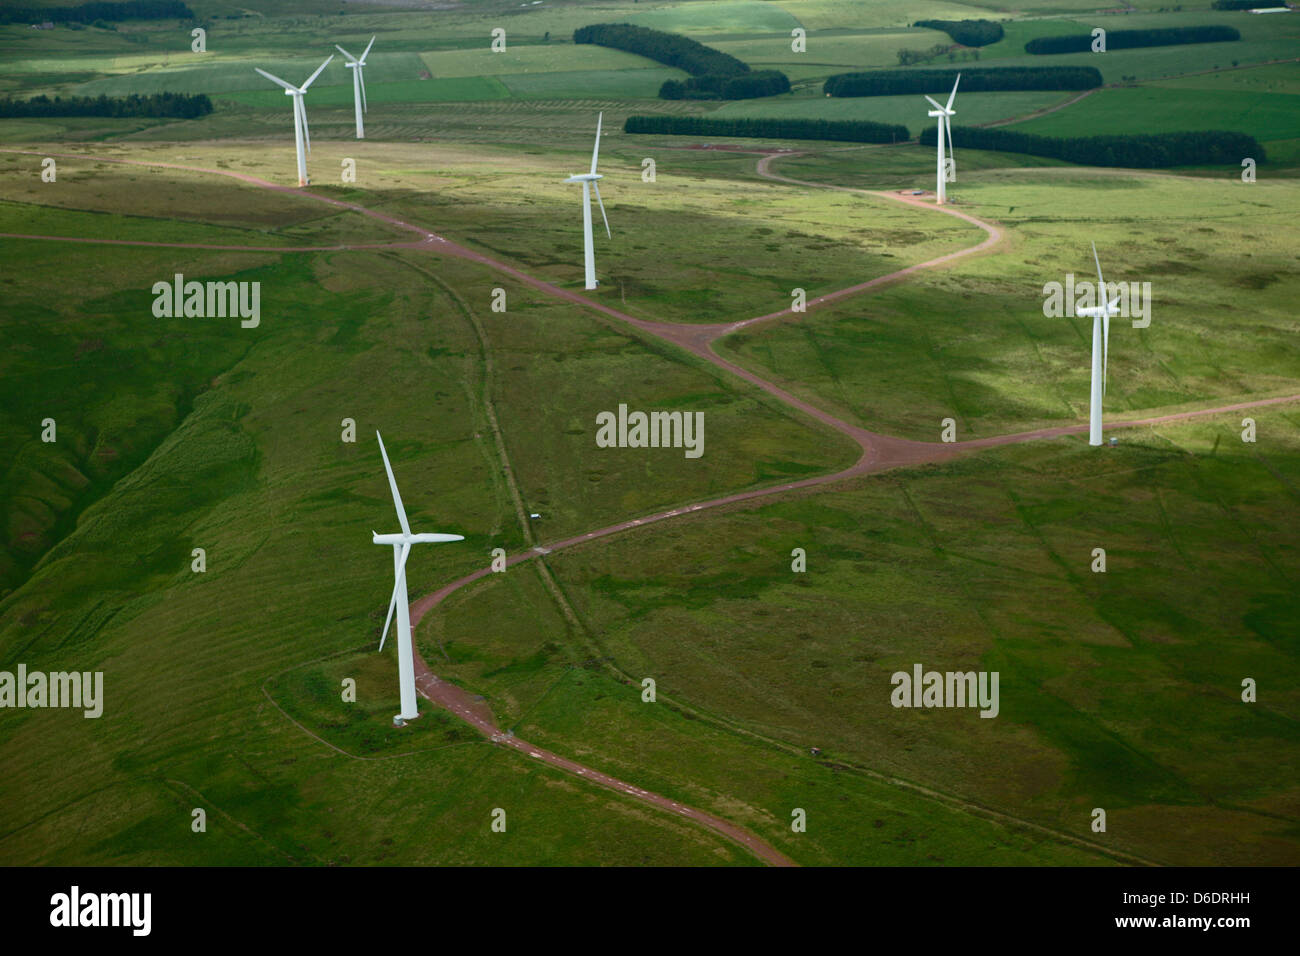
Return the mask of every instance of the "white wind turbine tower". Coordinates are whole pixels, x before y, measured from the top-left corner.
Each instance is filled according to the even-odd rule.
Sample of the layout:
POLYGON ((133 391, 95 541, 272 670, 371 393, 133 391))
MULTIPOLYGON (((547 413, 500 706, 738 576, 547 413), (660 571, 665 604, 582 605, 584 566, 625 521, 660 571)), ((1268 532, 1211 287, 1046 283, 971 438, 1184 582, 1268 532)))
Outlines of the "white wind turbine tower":
POLYGON ((413 647, 405 569, 412 545, 416 543, 439 543, 464 540, 462 535, 435 533, 412 534, 381 435, 376 432, 402 533, 391 534, 372 532, 374 544, 392 545, 395 565, 395 584, 379 646, 382 652, 388 629, 396 610, 401 713, 394 717, 394 723, 400 725, 419 716, 416 694, 413 661, 413 647))
POLYGON ((336 47, 349 61, 344 65, 353 71, 354 101, 356 125, 356 139, 364 139, 363 112, 368 111, 366 100, 363 72, 367 56, 375 40, 374 35, 359 59, 353 56, 336 43, 336 47))
POLYGON ((277 77, 257 67, 255 71, 284 88, 286 94, 293 100, 295 137, 299 188, 308 185, 304 147, 305 140, 306 151, 310 153, 310 139, 303 98, 308 88, 334 57, 331 55, 300 87, 296 87, 277 77))
POLYGON ((580 182, 583 187, 583 214, 585 273, 585 288, 592 291, 598 287, 595 273, 591 207, 591 194, 593 189, 601 211, 608 237, 612 238, 597 183, 603 177, 596 173, 603 113, 598 115, 598 126, 590 173, 570 176, 563 182, 570 183, 580 182))
POLYGON ((928 112, 928 116, 938 118, 937 131, 937 180, 936 195, 938 204, 942 204, 946 201, 945 137, 951 147, 951 132, 950 117, 956 113, 952 108, 961 74, 958 73, 946 106, 942 106, 929 95, 924 97, 936 108, 928 112))
POLYGON ((1107 301, 1106 289, 1094 242, 1092 246, 1098 274, 1097 292, 1099 305, 1074 309, 1077 315, 1093 318, 1089 444, 1095 446, 1102 445, 1102 407, 1107 375, 1109 326, 1111 315, 1115 314, 1120 301, 1120 297, 1107 301))

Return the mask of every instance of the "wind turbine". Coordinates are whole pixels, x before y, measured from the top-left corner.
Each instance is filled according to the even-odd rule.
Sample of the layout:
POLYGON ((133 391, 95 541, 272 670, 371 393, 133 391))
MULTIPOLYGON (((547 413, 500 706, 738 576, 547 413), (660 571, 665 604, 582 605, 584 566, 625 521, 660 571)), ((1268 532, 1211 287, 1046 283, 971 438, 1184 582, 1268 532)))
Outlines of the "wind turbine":
MULTIPOLYGON (((952 108, 961 74, 958 73, 946 106, 942 106, 929 95, 924 97, 936 108, 928 112, 928 116, 938 118, 937 131, 937 185, 936 192, 938 204, 943 204, 946 199, 945 183, 946 179, 945 158, 945 135, 951 147, 951 134, 950 117, 956 113, 952 108)), ((955 178, 955 161, 954 163, 954 180, 955 178)))
POLYGON ((366 58, 375 40, 375 35, 371 40, 360 57, 354 57, 340 46, 336 44, 336 48, 347 58, 346 67, 353 70, 354 101, 356 124, 356 139, 364 139, 363 112, 368 110, 366 103, 364 81, 362 73, 366 62, 366 58))
POLYGON ((1115 313, 1120 302, 1120 297, 1107 301, 1106 289, 1094 242, 1092 246, 1098 274, 1098 306, 1075 308, 1076 315, 1093 318, 1089 444, 1095 446, 1102 445, 1102 403, 1107 377, 1109 327, 1111 315, 1115 313))
POLYGON ((392 545, 395 565, 395 584, 379 646, 382 651, 389 626, 396 610, 401 712, 393 718, 398 726, 419 716, 416 697, 413 661, 413 649, 405 569, 412 545, 416 543, 439 543, 464 540, 462 535, 435 533, 412 534, 381 435, 376 432, 402 533, 390 534, 372 532, 374 544, 392 545))
POLYGON ((304 147, 305 139, 306 151, 310 153, 310 139, 303 98, 308 88, 334 57, 331 55, 300 87, 296 87, 277 77, 259 68, 254 70, 284 88, 286 94, 292 98, 294 111, 294 124, 299 188, 308 185, 304 147))
POLYGON ((593 189, 601 211, 608 237, 612 238, 597 183, 603 177, 596 172, 603 112, 598 115, 598 125, 593 153, 590 173, 570 176, 563 182, 570 183, 581 183, 583 187, 583 215, 585 274, 585 289, 592 290, 598 288, 595 274, 591 208, 590 203, 593 189))

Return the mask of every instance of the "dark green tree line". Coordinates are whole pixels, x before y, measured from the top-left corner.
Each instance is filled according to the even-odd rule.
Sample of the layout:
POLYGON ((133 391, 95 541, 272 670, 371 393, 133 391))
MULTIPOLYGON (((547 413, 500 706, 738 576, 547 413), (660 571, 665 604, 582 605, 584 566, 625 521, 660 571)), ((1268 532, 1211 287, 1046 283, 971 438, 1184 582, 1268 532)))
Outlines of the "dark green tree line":
POLYGON ((186 4, 177 0, 123 0, 123 2, 94 2, 73 6, 46 6, 31 8, 0 6, 0 24, 53 22, 58 23, 74 22, 81 23, 92 23, 97 20, 116 21, 135 19, 194 19, 194 13, 186 4))
MULTIPOLYGON (((1184 27, 1137 30, 1120 30, 1106 31, 1106 50, 1212 42, 1236 41, 1240 39, 1240 33, 1234 28, 1226 26, 1203 25, 1184 27)), ((1070 35, 1039 37, 1031 40, 1024 46, 1027 53, 1040 55, 1090 51, 1093 42, 1090 34, 1072 34, 1070 35)))
POLYGON ((748 72, 750 67, 739 59, 680 35, 627 24, 596 24, 578 28, 574 33, 574 43, 579 44, 595 44, 631 52, 683 70, 695 76, 711 74, 723 76, 748 72))
POLYGON ((872 143, 889 143, 906 141, 909 137, 908 130, 902 125, 860 121, 843 121, 767 118, 737 118, 731 119, 692 116, 632 115, 625 120, 624 131, 628 133, 643 133, 754 138, 809 139, 872 143))
MULTIPOLYGON (((1081 165, 1144 168, 1225 164, 1238 167, 1244 157, 1264 162, 1264 149, 1253 136, 1229 131, 1207 131, 1128 135, 1111 135, 1061 138, 1041 136, 1007 129, 954 126, 952 130, 952 145, 957 149, 993 150, 1049 157, 1081 165)), ((931 125, 920 134, 921 145, 935 145, 937 128, 931 125)))
POLYGON ((883 70, 832 75, 824 82, 823 92, 836 97, 880 96, 913 93, 931 94, 951 89, 957 74, 961 73, 961 89, 968 92, 1012 90, 1082 90, 1100 87, 1103 81, 1100 72, 1094 67, 1072 66, 1050 67, 985 67, 962 69, 883 70))
POLYGON ((971 47, 985 46, 1000 41, 1004 35, 1004 29, 1000 23, 984 19, 946 20, 932 19, 915 22, 914 26, 938 30, 946 33, 957 43, 971 47))
POLYGON ((80 116, 119 117, 165 117, 187 119, 196 118, 213 112, 212 102, 206 94, 190 94, 166 92, 146 95, 134 94, 124 97, 43 96, 26 99, 0 98, 0 118, 80 116))

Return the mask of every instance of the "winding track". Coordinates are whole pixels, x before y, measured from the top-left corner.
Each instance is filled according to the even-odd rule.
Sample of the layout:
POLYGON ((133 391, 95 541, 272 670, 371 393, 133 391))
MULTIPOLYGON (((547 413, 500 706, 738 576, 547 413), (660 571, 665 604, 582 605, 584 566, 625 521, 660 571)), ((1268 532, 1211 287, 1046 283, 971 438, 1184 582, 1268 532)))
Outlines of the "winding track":
MULTIPOLYGON (((773 397, 854 440, 862 450, 856 463, 838 472, 724 496, 635 518, 506 557, 507 567, 586 542, 686 514, 795 490, 834 483, 892 468, 945 460, 963 451, 1086 432, 1088 425, 1061 426, 948 444, 913 441, 875 433, 846 422, 794 396, 774 384, 716 354, 713 343, 737 331, 793 314, 791 308, 737 322, 700 325, 661 323, 641 319, 526 274, 420 227, 364 207, 236 172, 176 164, 1 148, 0 152, 108 162, 226 176, 257 187, 301 196, 360 214, 417 235, 415 240, 391 243, 261 247, 152 242, 0 233, 5 238, 232 251, 287 252, 404 249, 423 249, 479 263, 545 293, 594 311, 672 344, 752 384, 773 397)), ((736 843, 771 865, 794 866, 795 862, 749 832, 722 819, 645 790, 535 746, 499 730, 488 707, 463 689, 437 678, 416 649, 414 655, 417 688, 424 697, 452 712, 492 741, 598 785, 698 823, 736 843)), ((950 207, 939 207, 910 196, 814 183, 781 176, 770 171, 771 160, 800 153, 762 154, 756 172, 769 179, 796 185, 873 196, 947 214, 979 227, 987 236, 978 244, 808 301, 807 309, 814 309, 899 280, 923 269, 930 269, 995 247, 1004 236, 997 226, 950 207)), ((1300 394, 1108 424, 1109 429, 1150 425, 1300 400, 1300 394)), ((411 628, 450 594, 492 573, 487 566, 411 603, 411 628)), ((966 808, 1113 856, 1114 850, 962 801, 966 808)), ((1125 857, 1132 862, 1150 862, 1136 857, 1125 857)))

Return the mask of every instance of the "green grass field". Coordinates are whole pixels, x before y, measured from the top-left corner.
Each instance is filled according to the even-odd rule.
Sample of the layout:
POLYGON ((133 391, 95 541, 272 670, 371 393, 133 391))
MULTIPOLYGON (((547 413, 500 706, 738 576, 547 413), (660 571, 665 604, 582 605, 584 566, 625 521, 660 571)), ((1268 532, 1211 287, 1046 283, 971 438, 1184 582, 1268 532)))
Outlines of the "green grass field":
POLYGON ((1250 134, 1262 142, 1300 137, 1300 97, 1296 94, 1263 93, 1240 90, 1218 90, 1151 87, 1099 91, 1065 110, 1015 125, 1016 129, 1047 136, 1076 136, 1081 127, 1096 135, 1135 133, 1145 128, 1152 116, 1160 116, 1161 128, 1172 131, 1225 128, 1250 134))
POLYGON ((351 82, 338 57, 309 93, 311 192, 423 227, 507 266, 636 318, 684 326, 736 321, 788 308, 796 286, 813 298, 974 246, 984 231, 932 209, 824 186, 895 193, 934 189, 935 152, 927 147, 623 134, 630 113, 882 120, 918 131, 929 122, 920 96, 830 99, 819 88, 828 74, 897 67, 897 51, 948 42, 916 19, 1004 19, 1006 40, 922 66, 1096 64, 1109 86, 1047 115, 1073 93, 959 93, 958 123, 1002 123, 1046 136, 1231 128, 1259 137, 1270 156, 1250 185, 1237 166, 1159 171, 1078 168, 1045 158, 958 149, 954 207, 1003 230, 995 249, 717 340, 717 354, 843 422, 885 435, 936 443, 946 417, 964 440, 1086 422, 1090 324, 1042 314, 1044 283, 1091 277, 1094 240, 1109 280, 1152 283, 1151 326, 1112 323, 1105 409, 1108 422, 1300 393, 1297 331, 1300 128, 1296 55, 1300 19, 1139 4, 1122 15, 1076 0, 1026 0, 995 10, 941 0, 664 0, 542 4, 477 0, 446 9, 204 0, 209 54, 190 53, 188 23, 155 20, 46 31, 0 26, 0 96, 207 92, 217 108, 202 119, 59 117, 0 120, 1 180, 0 321, 0 669, 104 671, 105 714, 0 709, 0 862, 9 865, 247 865, 754 866, 757 858, 710 830, 497 745, 426 700, 420 721, 399 729, 395 641, 377 652, 393 568, 369 537, 396 524, 374 433, 381 430, 414 527, 466 538, 413 552, 407 572, 412 601, 488 565, 495 547, 532 558, 452 593, 416 630, 421 656, 523 741, 737 824, 801 865, 934 866, 1293 865, 1300 861, 1297 764, 1300 404, 1282 404, 1115 432, 1117 447, 1090 448, 1081 435, 1028 441, 681 515, 558 551, 532 550, 638 517, 847 469, 860 452, 847 436, 684 349, 443 249, 353 249, 412 238, 375 217, 234 178, 296 184, 287 98, 252 67, 300 81, 339 43, 357 53, 374 33, 365 141, 355 140, 351 82), (795 80, 793 94, 735 103, 657 100, 659 85, 684 73, 632 54, 570 42, 576 26, 623 21, 683 33, 795 80), (1200 23, 1237 25, 1241 42, 1045 57, 1023 53, 1031 36, 1200 23), (923 667, 1000 673, 1000 714, 891 707, 891 673, 923 667), (596 446, 596 414, 618 407, 704 413, 705 453, 596 446), (153 283, 186 279, 260 282, 261 321, 153 316, 153 283), (596 290, 583 294, 581 192, 564 177, 587 169, 599 112, 601 189, 612 235, 595 219, 596 290), (770 170, 806 186, 760 177, 754 150, 779 150, 770 170), (190 832, 191 808, 207 808, 208 833, 190 832), (59 156, 56 182, 41 181, 43 157, 59 156), (1108 832, 1091 832, 1092 808, 1108 810, 1108 832), (509 814, 507 834, 489 829, 495 807, 509 814), (173 245, 48 242, 37 236, 173 245), (1241 701, 1242 679, 1258 680, 1258 701, 1241 701), (807 30, 807 53, 791 52, 793 29, 807 30))
POLYGON ((788 36, 791 29, 800 26, 800 20, 780 5, 756 0, 723 0, 710 3, 679 3, 644 12, 633 13, 625 18, 626 22, 658 30, 685 34, 689 36, 768 33, 784 33, 788 36))
POLYGON ((876 31, 846 35, 824 35, 816 33, 806 38, 806 52, 799 54, 792 52, 792 41, 787 30, 783 35, 749 39, 715 41, 709 44, 749 63, 790 71, 799 69, 818 76, 866 68, 883 68, 897 65, 896 53, 899 48, 928 48, 942 42, 950 42, 946 34, 926 29, 876 31))
POLYGON ((1300 93, 1300 63, 1287 63, 1267 66, 1244 67, 1205 74, 1196 74, 1159 81, 1151 85, 1161 88, 1231 91, 1241 90, 1256 92, 1300 93))

